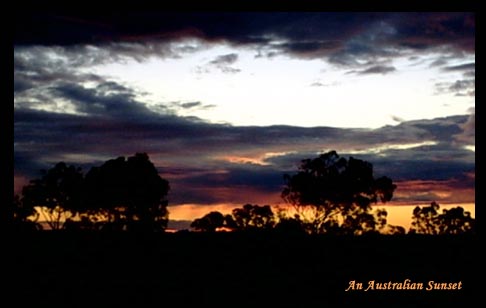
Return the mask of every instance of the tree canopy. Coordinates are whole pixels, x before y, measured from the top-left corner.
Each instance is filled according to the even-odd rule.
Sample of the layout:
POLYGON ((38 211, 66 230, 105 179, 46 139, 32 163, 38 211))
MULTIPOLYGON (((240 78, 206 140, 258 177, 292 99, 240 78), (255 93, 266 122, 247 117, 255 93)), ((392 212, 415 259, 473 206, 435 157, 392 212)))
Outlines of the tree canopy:
POLYGON ((296 209, 300 217, 305 220, 309 233, 334 233, 359 234, 376 231, 386 224, 386 211, 380 210, 373 214, 371 212, 371 205, 379 201, 386 202, 391 200, 396 186, 389 177, 374 178, 372 165, 365 161, 351 157, 348 160, 339 156, 335 151, 330 151, 312 159, 306 159, 302 161, 297 174, 284 176, 285 186, 282 192, 282 198, 296 209))
POLYGON ((260 206, 258 205, 246 204, 242 207, 233 209, 231 214, 223 215, 222 213, 215 211, 209 213, 200 218, 195 219, 191 224, 191 227, 198 231, 214 232, 219 228, 225 227, 234 231, 268 230, 272 229, 275 225, 276 220, 273 211, 269 205, 260 206))
POLYGON ((44 219, 49 225, 51 229, 59 229, 63 227, 64 220, 74 216, 79 212, 81 204, 83 177, 81 169, 74 166, 67 166, 64 162, 60 162, 50 169, 41 171, 42 175, 40 179, 31 180, 29 184, 23 188, 22 193, 23 197, 21 201, 23 209, 29 209, 40 208, 44 219))
POLYGON ((145 153, 139 153, 129 158, 120 157, 108 161, 99 167, 94 167, 86 174, 85 185, 86 198, 84 204, 86 212, 103 212, 111 227, 133 229, 147 228, 151 230, 165 230, 168 220, 167 201, 166 197, 170 188, 168 181, 160 177, 156 168, 145 153))
POLYGON ((448 210, 443 208, 442 214, 439 214, 440 205, 433 201, 429 207, 415 207, 412 218, 412 225, 408 233, 417 234, 439 235, 444 234, 454 234, 475 233, 475 219, 471 217, 470 212, 466 211, 461 207, 455 207, 448 210))
POLYGON ((14 207, 15 218, 23 220, 26 216, 35 214, 38 208, 42 217, 49 225, 50 229, 60 229, 68 227, 99 228, 96 226, 118 230, 141 230, 162 231, 166 228, 168 220, 167 197, 170 188, 168 181, 160 177, 156 168, 145 153, 137 153, 129 158, 121 157, 107 161, 99 167, 92 167, 85 177, 79 168, 60 162, 50 169, 42 172, 42 177, 31 181, 22 191, 23 198, 17 198, 14 207))

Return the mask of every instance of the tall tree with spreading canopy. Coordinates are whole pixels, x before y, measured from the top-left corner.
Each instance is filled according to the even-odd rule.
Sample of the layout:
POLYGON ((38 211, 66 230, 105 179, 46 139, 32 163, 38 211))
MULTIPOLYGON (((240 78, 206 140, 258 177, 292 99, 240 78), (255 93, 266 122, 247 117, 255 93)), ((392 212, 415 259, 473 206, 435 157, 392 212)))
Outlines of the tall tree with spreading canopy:
POLYGON ((64 162, 60 162, 50 169, 41 171, 42 177, 38 179, 31 180, 30 183, 23 188, 21 201, 23 209, 32 209, 37 208, 40 212, 40 218, 46 221, 50 228, 54 230, 62 229, 66 220, 74 216, 80 211, 81 203, 83 176, 80 168, 73 166, 67 166, 64 162))
POLYGON ((163 231, 167 227, 168 217, 167 205, 168 205, 167 195, 170 189, 168 181, 160 177, 157 170, 146 153, 138 153, 126 159, 122 156, 108 161, 99 167, 94 167, 87 173, 85 181, 85 211, 96 213, 102 212, 108 220, 107 226, 120 230, 125 229, 130 230, 163 231))
POLYGON ((320 155, 316 158, 303 160, 297 174, 284 176, 285 186, 282 192, 282 198, 294 207, 309 233, 361 234, 378 231, 386 225, 386 211, 380 209, 373 215, 371 206, 373 203, 390 201, 396 188, 391 179, 387 177, 374 178, 372 164, 362 160, 351 157, 348 160, 339 156, 334 150, 320 155))

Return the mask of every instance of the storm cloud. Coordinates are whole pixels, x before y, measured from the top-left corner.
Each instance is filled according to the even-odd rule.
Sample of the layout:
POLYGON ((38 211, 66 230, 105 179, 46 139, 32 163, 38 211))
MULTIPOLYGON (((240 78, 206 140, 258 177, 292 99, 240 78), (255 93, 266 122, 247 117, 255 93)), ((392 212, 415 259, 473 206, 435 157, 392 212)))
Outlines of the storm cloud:
POLYGON ((65 15, 49 13, 22 12, 17 14, 15 21, 14 45, 19 46, 31 45, 64 46, 65 50, 81 45, 90 46, 91 52, 103 46, 89 58, 92 62, 104 59, 120 59, 120 57, 132 57, 140 61, 150 56, 167 57, 176 57, 181 53, 193 51, 202 48, 200 44, 179 45, 174 43, 190 38, 209 44, 217 42, 224 42, 234 45, 251 47, 266 55, 283 54, 303 58, 317 59, 321 58, 340 65, 355 66, 368 65, 384 59, 390 59, 404 53, 418 53, 443 47, 464 52, 473 53, 475 49, 475 13, 436 13, 430 12, 418 14, 402 13, 344 13, 318 12, 312 13, 290 12, 271 13, 241 12, 213 13, 193 12, 194 13, 132 12, 106 15, 102 14, 77 14, 65 15))

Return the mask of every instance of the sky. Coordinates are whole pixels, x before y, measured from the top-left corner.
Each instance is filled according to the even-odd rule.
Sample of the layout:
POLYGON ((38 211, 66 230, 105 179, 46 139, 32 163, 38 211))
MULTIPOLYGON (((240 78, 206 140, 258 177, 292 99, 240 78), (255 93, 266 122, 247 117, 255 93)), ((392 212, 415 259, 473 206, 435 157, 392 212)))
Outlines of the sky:
POLYGON ((224 211, 248 203, 282 206, 283 175, 296 173, 301 160, 335 149, 340 156, 363 159, 373 164, 375 176, 389 176, 397 186, 391 205, 468 204, 474 211, 475 195, 475 14, 459 12, 442 13, 242 12, 129 12, 106 14, 66 14, 23 12, 15 16, 14 56, 14 193, 19 193, 23 185, 60 161, 82 167, 84 172, 110 159, 146 151, 162 177, 170 181, 169 208, 173 219, 194 219, 214 209, 224 211))

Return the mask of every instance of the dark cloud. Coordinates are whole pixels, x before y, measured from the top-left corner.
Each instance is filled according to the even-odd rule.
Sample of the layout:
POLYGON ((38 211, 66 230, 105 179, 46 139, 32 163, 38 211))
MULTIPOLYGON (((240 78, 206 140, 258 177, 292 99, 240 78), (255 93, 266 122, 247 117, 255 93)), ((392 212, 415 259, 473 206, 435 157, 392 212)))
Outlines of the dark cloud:
POLYGON ((448 61, 442 58, 438 58, 440 59, 435 60, 432 62, 431 62, 429 66, 432 67, 436 67, 445 65, 449 62, 448 61))
POLYGON ((185 109, 190 109, 195 107, 199 107, 203 104, 200 102, 188 102, 186 103, 181 103, 180 106, 185 109))
POLYGON ((359 71, 355 72, 360 75, 378 74, 382 74, 382 75, 390 73, 396 71, 396 68, 392 66, 383 66, 379 65, 377 66, 373 66, 369 68, 359 71))
POLYGON ((460 127, 462 131, 454 136, 456 140, 457 141, 461 144, 470 145, 475 145, 475 108, 472 108, 470 116, 464 124, 460 125, 460 127))
POLYGON ((440 46, 449 46, 470 52, 474 52, 475 46, 475 13, 449 13, 441 12, 439 13, 425 12, 424 13, 410 14, 403 13, 394 15, 394 19, 396 27, 397 35, 395 39, 400 45, 415 49, 428 49, 440 46))
MULTIPOLYGON (((467 115, 420 121, 401 121, 399 125, 370 130, 317 127, 308 128, 280 125, 262 127, 225 125, 209 123, 197 118, 179 116, 173 110, 212 107, 198 102, 160 103, 157 107, 145 104, 141 93, 121 83, 74 69, 113 61, 144 60, 151 56, 174 57, 203 48, 214 41, 253 47, 264 55, 285 54, 303 58, 328 58, 333 64, 355 66, 360 74, 384 74, 395 70, 388 60, 400 54, 399 47, 407 45, 410 51, 425 50, 445 45, 472 53, 470 39, 474 37, 474 23, 466 30, 457 21, 470 22, 471 14, 425 14, 407 21, 406 14, 287 13, 173 13, 131 13, 127 15, 62 16, 49 14, 23 15, 14 35, 14 146, 15 172, 32 178, 38 175, 38 170, 48 168, 60 160, 83 166, 84 171, 108 159, 137 152, 148 152, 161 174, 171 180, 171 204, 240 202, 266 195, 279 196, 283 173, 295 172, 301 159, 315 157, 319 152, 338 150, 340 155, 361 157, 373 163, 376 173, 403 180, 417 179, 442 180, 474 169, 474 153, 461 147, 474 139, 474 116, 467 115), (396 148, 396 145, 430 143, 408 148, 396 148), (418 30, 421 26, 431 31, 425 34, 418 30), (199 38, 194 42, 182 41, 189 37, 199 38), (38 44, 51 46, 29 46, 38 44)), ((236 72, 237 54, 225 54, 205 64, 225 72, 236 72)), ((444 90, 462 93, 474 90, 474 81, 467 80, 441 85, 444 90)), ((458 71, 465 68, 448 69, 458 71)))
POLYGON ((404 119, 398 116, 394 115, 391 116, 391 117, 393 121, 395 121, 399 123, 402 122, 404 122, 404 119))
POLYGON ((206 123, 197 119, 180 117, 174 114, 156 112, 146 108, 142 103, 133 98, 133 94, 121 85, 111 82, 101 83, 92 89, 65 84, 55 87, 52 93, 74 102, 86 114, 82 115, 58 113, 30 109, 28 104, 16 107, 14 115, 15 146, 14 151, 16 171, 31 178, 37 176, 39 167, 45 168, 61 160, 78 165, 82 164, 84 170, 105 160, 122 155, 129 156, 136 152, 147 152, 156 164, 161 174, 169 179, 172 185, 171 204, 241 202, 251 196, 253 201, 270 195, 277 199, 283 183, 282 174, 295 172, 301 159, 315 157, 317 153, 335 149, 343 156, 354 155, 372 162, 377 173, 400 179, 443 179, 474 168, 474 153, 455 145, 455 136, 465 131, 468 124, 468 116, 459 116, 440 119, 404 122, 396 126, 387 126, 374 130, 342 129, 326 127, 303 128, 290 126, 246 127, 206 123), (394 150, 393 145, 436 141, 436 145, 394 150), (356 151, 371 153, 366 155, 352 154, 356 151), (261 156, 267 153, 278 153, 268 156, 261 156))
POLYGON ((435 84, 436 92, 438 94, 442 94, 453 93, 457 96, 470 96, 475 97, 475 79, 464 79, 462 80, 457 80, 454 82, 441 82, 435 84))
POLYGON ((464 64, 456 65, 444 67, 442 69, 445 71, 474 71, 475 69, 475 63, 468 63, 464 64))
MULTIPOLYGON (((198 109, 203 110, 207 110, 216 107, 216 105, 212 104, 203 104, 202 102, 196 101, 198 102, 173 102, 169 105, 174 109, 191 110, 198 109)), ((162 105, 161 108, 167 112, 168 107, 166 105, 162 105)))
POLYGON ((241 70, 237 68, 231 67, 230 65, 234 64, 238 59, 238 54, 234 53, 230 53, 232 54, 227 54, 218 56, 213 60, 208 62, 206 68, 199 68, 199 72, 209 73, 210 71, 209 67, 215 68, 219 70, 224 73, 230 73, 232 74, 241 72, 241 70))
POLYGON ((197 50, 202 46, 190 44, 183 46, 179 44, 187 37, 209 44, 217 42, 252 47, 262 55, 284 54, 298 57, 327 59, 331 62, 340 65, 357 66, 382 59, 390 59, 408 52, 417 53, 431 51, 444 47, 453 50, 474 53, 475 47, 475 13, 391 13, 297 12, 234 12, 218 13, 190 12, 135 12, 111 14, 76 14, 66 15, 22 12, 15 17, 14 46, 39 45, 85 48, 84 52, 92 54, 91 61, 129 57, 142 60, 149 56, 176 57, 182 53, 197 50))
POLYGON ((234 53, 230 53, 232 54, 221 55, 217 57, 214 60, 210 61, 210 64, 217 65, 230 65, 234 63, 238 60, 238 55, 234 53))

